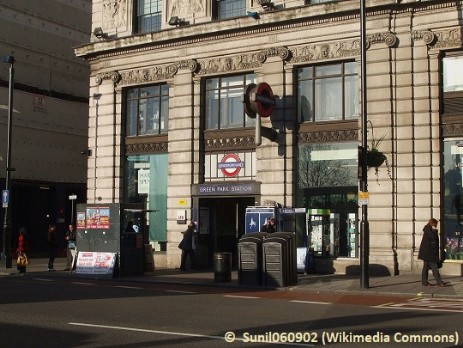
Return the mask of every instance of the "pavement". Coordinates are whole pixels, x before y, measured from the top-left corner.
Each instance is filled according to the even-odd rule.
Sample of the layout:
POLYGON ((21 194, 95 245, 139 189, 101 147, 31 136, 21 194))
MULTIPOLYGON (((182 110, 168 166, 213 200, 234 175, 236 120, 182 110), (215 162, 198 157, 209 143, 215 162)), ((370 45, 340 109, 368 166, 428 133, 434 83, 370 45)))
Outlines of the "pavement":
MULTIPOLYGON (((297 274, 297 284, 275 288, 279 290, 288 291, 321 293, 344 294, 387 295, 442 298, 463 299, 463 276, 449 276, 443 277, 447 285, 443 287, 434 286, 426 287, 421 285, 420 275, 412 274, 405 274, 393 276, 368 276, 368 287, 361 286, 360 276, 356 275, 330 274, 297 274)), ((206 286, 218 286, 236 288, 273 289, 269 287, 240 284, 237 271, 231 271, 231 281, 216 281, 212 270, 182 272, 178 269, 156 269, 152 272, 146 272, 142 275, 129 275, 111 278, 112 281, 122 281, 206 286)), ((77 278, 82 277, 74 272, 64 271, 66 258, 56 258, 55 263, 56 272, 47 272, 47 258, 31 259, 31 263, 27 268, 26 276, 69 277, 77 278)), ((0 265, 0 278, 7 276, 18 276, 13 259, 13 269, 6 269, 4 265, 0 265)), ((431 283, 435 283, 431 271, 429 277, 431 283)))

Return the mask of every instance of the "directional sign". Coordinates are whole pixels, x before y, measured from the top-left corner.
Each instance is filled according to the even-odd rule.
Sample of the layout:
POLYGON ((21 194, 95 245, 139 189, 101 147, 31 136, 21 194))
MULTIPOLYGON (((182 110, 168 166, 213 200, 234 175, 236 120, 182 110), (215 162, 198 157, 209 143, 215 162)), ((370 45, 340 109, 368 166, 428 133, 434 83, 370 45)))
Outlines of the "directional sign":
POLYGON ((9 200, 9 190, 2 190, 2 207, 6 208, 7 206, 8 208, 9 200))

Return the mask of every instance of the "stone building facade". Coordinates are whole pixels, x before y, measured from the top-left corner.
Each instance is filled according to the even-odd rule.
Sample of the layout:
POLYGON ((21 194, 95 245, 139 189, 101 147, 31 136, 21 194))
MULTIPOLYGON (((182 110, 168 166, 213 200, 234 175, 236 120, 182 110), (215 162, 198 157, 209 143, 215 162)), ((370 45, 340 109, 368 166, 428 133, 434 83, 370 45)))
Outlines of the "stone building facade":
MULTIPOLYGON (((146 219, 157 262, 168 267, 178 267, 180 259, 178 246, 186 219, 198 221, 197 258, 203 266, 210 266, 213 251, 231 251, 236 262, 236 246, 248 223, 258 225, 262 221, 246 220, 246 207, 278 207, 279 229, 296 231, 299 247, 313 250, 316 270, 342 273, 355 271, 359 264, 358 146, 361 142, 361 68, 360 10, 358 1, 279 1, 227 0, 169 1, 93 0, 92 28, 95 34, 89 43, 75 49, 75 53, 90 63, 89 147, 93 153, 88 162, 88 203, 143 203, 148 211, 146 219), (262 141, 256 138, 256 121, 243 112, 243 96, 249 85, 263 83, 270 85, 276 101, 272 116, 262 119, 262 141)), ((393 274, 414 272, 422 267, 417 255, 422 229, 430 217, 439 218, 443 245, 457 243, 456 247, 441 251, 448 254, 442 273, 461 274, 460 195, 461 183, 460 144, 462 138, 460 92, 463 82, 457 74, 461 69, 461 1, 366 0, 366 62, 368 142, 386 155, 386 163, 368 170, 368 218, 370 226, 370 263, 393 274)))

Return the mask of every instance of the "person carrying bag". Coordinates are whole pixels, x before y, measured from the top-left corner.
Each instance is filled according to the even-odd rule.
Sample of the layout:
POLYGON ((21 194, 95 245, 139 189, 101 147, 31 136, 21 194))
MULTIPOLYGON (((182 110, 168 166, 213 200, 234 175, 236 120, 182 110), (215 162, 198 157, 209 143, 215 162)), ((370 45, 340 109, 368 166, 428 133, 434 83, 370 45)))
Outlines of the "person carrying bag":
POLYGON ((26 268, 29 264, 29 260, 25 252, 29 250, 29 246, 25 228, 21 227, 19 231, 18 244, 18 246, 16 250, 18 254, 17 261, 17 269, 20 274, 24 274, 26 272, 26 268))

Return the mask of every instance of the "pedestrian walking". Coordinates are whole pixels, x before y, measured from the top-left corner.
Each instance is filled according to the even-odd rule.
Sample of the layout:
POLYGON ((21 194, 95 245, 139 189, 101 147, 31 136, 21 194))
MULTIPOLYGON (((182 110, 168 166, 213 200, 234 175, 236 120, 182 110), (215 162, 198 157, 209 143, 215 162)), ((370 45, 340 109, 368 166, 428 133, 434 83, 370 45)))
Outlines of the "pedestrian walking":
POLYGON ((73 262, 75 254, 76 246, 76 234, 73 223, 68 226, 68 230, 65 235, 65 239, 67 243, 67 258, 66 267, 63 271, 71 271, 73 267, 73 262))
POLYGON ((181 260, 181 264, 180 268, 182 272, 186 270, 186 262, 189 255, 190 260, 191 268, 196 270, 196 266, 195 253, 193 247, 194 230, 196 226, 195 222, 191 222, 188 226, 187 230, 183 232, 183 238, 178 247, 182 250, 181 260))
POLYGON ((54 223, 50 223, 49 225, 47 237, 47 244, 49 253, 48 270, 49 271, 55 271, 54 266, 54 261, 56 257, 56 248, 57 244, 56 233, 56 227, 54 223))
POLYGON ((26 268, 29 263, 29 261, 26 252, 30 251, 29 250, 29 245, 28 238, 26 234, 26 230, 25 227, 21 227, 19 231, 18 241, 18 245, 16 250, 18 255, 17 262, 17 267, 18 273, 22 274, 26 273, 26 268))
POLYGON ((429 283, 428 278, 429 269, 431 270, 436 281, 436 285, 442 287, 446 285, 442 280, 438 267, 438 265, 441 261, 439 250, 439 236, 437 228, 438 221, 432 217, 428 223, 424 226, 422 239, 419 250, 418 259, 423 260, 422 279, 422 286, 434 286, 434 284, 429 283))

